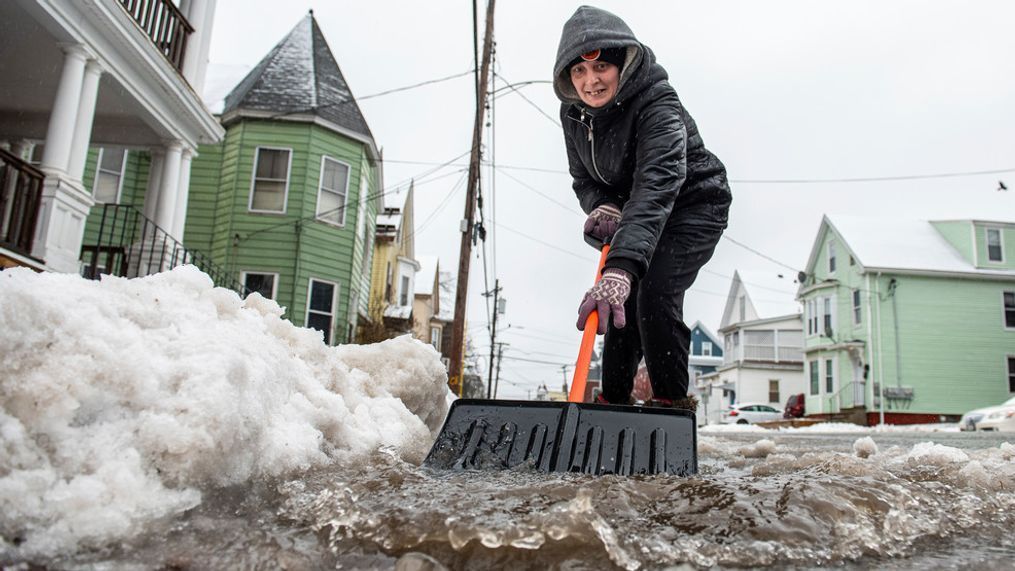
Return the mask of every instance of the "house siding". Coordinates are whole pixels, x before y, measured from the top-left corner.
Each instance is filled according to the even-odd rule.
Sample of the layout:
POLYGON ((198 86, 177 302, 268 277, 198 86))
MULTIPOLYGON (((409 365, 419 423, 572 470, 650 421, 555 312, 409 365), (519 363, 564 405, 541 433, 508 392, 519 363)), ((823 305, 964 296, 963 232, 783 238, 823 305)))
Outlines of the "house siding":
MULTIPOLYGON (((350 283, 362 287, 364 280, 360 257, 356 255, 356 219, 363 169, 368 169, 367 181, 378 180, 376 169, 368 164, 362 144, 312 124, 250 120, 242 120, 229 127, 224 143, 214 148, 203 148, 192 169, 191 199, 188 205, 187 244, 211 250, 214 259, 238 278, 243 270, 278 273, 277 302, 288 309, 286 317, 299 326, 305 323, 309 280, 316 279, 337 284, 333 342, 347 341, 347 324, 355 322, 355 315, 349 315, 350 283), (249 212, 249 204, 257 148, 285 148, 291 150, 286 212, 277 214, 249 212), (328 156, 349 165, 345 224, 337 226, 315 219, 321 170, 322 156, 328 156)), ((373 233, 376 212, 374 204, 367 204, 366 232, 373 233)))
POLYGON ((884 275, 871 281, 880 288, 882 300, 876 304, 875 320, 880 313, 880 330, 883 334, 880 350, 882 361, 874 364, 883 374, 886 388, 895 386, 901 377, 901 385, 915 387, 914 399, 905 412, 958 415, 974 408, 998 403, 1010 397, 1004 358, 1015 345, 1015 331, 1004 329, 1002 291, 1015 289, 1015 283, 884 275), (898 319, 899 351, 897 360, 895 332, 889 283, 893 277, 899 281, 895 293, 898 319))

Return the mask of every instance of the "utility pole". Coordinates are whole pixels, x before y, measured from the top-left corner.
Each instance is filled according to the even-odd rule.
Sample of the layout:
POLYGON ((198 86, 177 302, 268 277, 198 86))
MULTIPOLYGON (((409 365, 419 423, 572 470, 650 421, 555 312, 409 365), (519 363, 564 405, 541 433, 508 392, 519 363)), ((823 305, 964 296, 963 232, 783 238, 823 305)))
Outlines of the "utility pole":
POLYGON ((567 378, 567 371, 568 365, 561 365, 564 380, 563 383, 563 391, 565 395, 568 395, 569 389, 567 378))
POLYGON ((497 363, 496 372, 495 383, 494 387, 493 398, 496 399, 499 386, 499 377, 501 366, 504 345, 507 344, 502 342, 498 344, 497 363))
POLYGON ((455 314, 452 333, 452 342, 449 372, 449 380, 452 390, 456 392, 462 381, 465 332, 465 321, 471 251, 474 228, 473 220, 475 212, 475 205, 480 173, 482 131, 489 81, 488 81, 493 39, 493 20, 495 0, 488 0, 482 61, 479 82, 479 91, 477 97, 472 147, 469 167, 465 214, 460 226, 461 236, 457 287, 455 301, 455 314))
POLYGON ((495 287, 492 292, 484 292, 484 296, 488 297, 493 294, 494 301, 492 321, 490 329, 490 365, 488 368, 488 384, 487 399, 495 398, 493 390, 493 378, 495 341, 497 330, 496 330, 499 301, 499 280, 495 280, 495 287))

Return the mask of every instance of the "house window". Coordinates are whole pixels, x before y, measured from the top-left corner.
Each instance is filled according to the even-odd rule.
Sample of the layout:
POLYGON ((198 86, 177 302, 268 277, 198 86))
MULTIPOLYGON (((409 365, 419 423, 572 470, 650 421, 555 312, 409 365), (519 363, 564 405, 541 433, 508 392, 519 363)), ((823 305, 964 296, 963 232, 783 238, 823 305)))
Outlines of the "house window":
POLYGON ((250 202, 248 207, 250 211, 258 212, 285 213, 291 156, 291 150, 287 149, 259 148, 256 152, 256 157, 250 202))
POLYGON ((1002 262, 1003 260, 1002 238, 1000 229, 994 228, 987 228, 986 232, 988 260, 992 262, 1002 262))
POLYGON ((368 270, 373 247, 372 240, 373 233, 369 231, 366 221, 367 217, 367 206, 370 199, 367 194, 368 190, 368 178, 365 169, 360 181, 357 221, 357 236, 361 236, 362 246, 361 271, 366 273, 368 270))
POLYGON ((779 385, 779 380, 769 380, 769 402, 773 403, 777 403, 781 402, 780 396, 779 385))
POLYGON ((828 269, 830 273, 834 273, 836 270, 836 245, 835 241, 828 241, 828 269))
POLYGON ((1005 326, 1008 328, 1015 328, 1015 291, 1010 292, 1003 292, 1004 315, 1005 321, 1005 326))
POLYGON ((852 293, 853 324, 860 324, 862 315, 861 308, 861 297, 859 289, 854 289, 852 293))
POLYGON ((832 297, 825 297, 823 300, 823 307, 824 311, 823 316, 823 321, 824 329, 819 333, 830 335, 832 330, 832 297))
POLYGON ((306 326, 323 332, 325 344, 331 345, 337 284, 319 280, 311 279, 309 285, 306 321, 306 326))
POLYGON ((834 392, 834 361, 830 359, 825 361, 825 367, 826 393, 830 394, 834 392))
POLYGON ((810 395, 817 395, 819 392, 819 369, 818 367, 819 361, 815 360, 809 361, 810 385, 810 395))
POLYGON ((276 299, 277 292, 278 274, 273 273, 248 272, 244 271, 241 278, 245 289, 251 293, 257 292, 267 299, 276 299))
POLYGON ((385 293, 384 297, 385 301, 392 301, 392 294, 393 276, 392 265, 389 260, 386 264, 386 274, 385 293))
POLYGON ((110 204, 119 203, 125 171, 127 150, 123 149, 107 148, 100 148, 98 154, 96 175, 93 187, 93 198, 96 202, 110 204))
POLYGON ((1007 359, 1008 368, 1008 372, 1009 392, 1015 393, 1015 356, 1009 356, 1007 359))
POLYGON ((744 295, 739 298, 739 321, 744 321, 746 317, 746 300, 744 295))
POLYGON ((704 356, 712 356, 712 343, 709 341, 701 341, 701 354, 704 356))
POLYGON ((325 156, 322 161, 316 216, 318 220, 341 226, 345 224, 345 215, 348 192, 349 166, 325 156))
POLYGON ((399 305, 404 307, 409 305, 409 289, 410 281, 409 277, 402 275, 401 278, 401 284, 399 298, 399 305))
POLYGON ((441 339, 442 331, 440 327, 431 327, 430 331, 431 337, 431 343, 438 352, 442 351, 441 350, 441 339))
POLYGON ((735 348, 739 346, 739 332, 734 332, 732 337, 733 341, 733 347, 735 348))

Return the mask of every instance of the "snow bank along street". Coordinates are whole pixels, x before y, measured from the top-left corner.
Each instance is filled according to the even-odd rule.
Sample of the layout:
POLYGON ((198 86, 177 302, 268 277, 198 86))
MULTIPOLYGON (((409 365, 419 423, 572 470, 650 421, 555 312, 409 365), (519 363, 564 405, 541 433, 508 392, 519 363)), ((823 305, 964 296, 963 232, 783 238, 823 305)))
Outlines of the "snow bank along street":
POLYGON ((191 265, 135 280, 107 277, 99 283, 71 275, 16 269, 0 272, 0 522, 0 551, 30 556, 72 551, 79 545, 100 545, 129 536, 148 520, 176 514, 200 504, 203 490, 267 476, 281 476, 389 447, 407 462, 421 461, 447 411, 446 372, 432 346, 404 337, 369 346, 326 347, 319 332, 294 326, 280 317, 284 309, 255 293, 243 300, 233 291, 213 287, 211 280, 191 265))

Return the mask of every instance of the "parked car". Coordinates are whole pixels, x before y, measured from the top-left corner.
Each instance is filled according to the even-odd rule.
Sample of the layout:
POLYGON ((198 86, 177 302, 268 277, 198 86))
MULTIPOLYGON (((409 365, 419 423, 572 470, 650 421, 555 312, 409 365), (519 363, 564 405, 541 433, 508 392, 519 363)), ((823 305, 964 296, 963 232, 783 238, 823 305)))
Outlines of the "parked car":
POLYGON ((978 423, 991 413, 1000 408, 1015 406, 1015 397, 1012 397, 1000 405, 982 408, 971 411, 963 415, 959 423, 960 430, 965 431, 976 431, 978 428, 978 423))
POLYGON ((784 408, 783 417, 788 419, 795 418, 800 418, 804 416, 805 412, 805 395, 802 393, 801 393, 790 396, 784 408))
POLYGON ((783 413, 770 405, 762 403, 740 403, 732 405, 729 409, 722 412, 720 418, 720 422, 726 424, 750 424, 772 420, 779 420, 783 418, 783 413))
POLYGON ((999 407, 989 413, 981 420, 976 425, 978 431, 988 431, 1015 432, 1015 406, 1007 406, 1005 407, 999 407))

